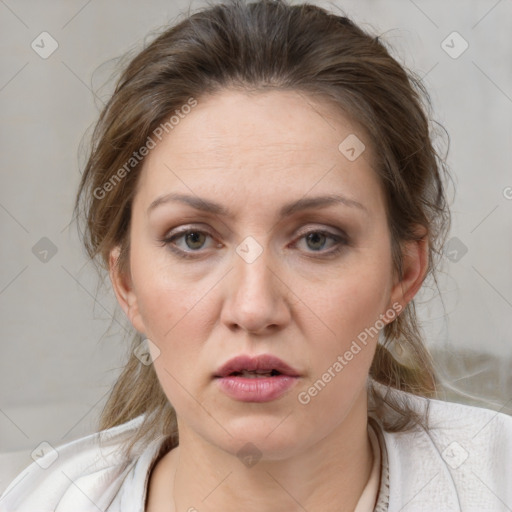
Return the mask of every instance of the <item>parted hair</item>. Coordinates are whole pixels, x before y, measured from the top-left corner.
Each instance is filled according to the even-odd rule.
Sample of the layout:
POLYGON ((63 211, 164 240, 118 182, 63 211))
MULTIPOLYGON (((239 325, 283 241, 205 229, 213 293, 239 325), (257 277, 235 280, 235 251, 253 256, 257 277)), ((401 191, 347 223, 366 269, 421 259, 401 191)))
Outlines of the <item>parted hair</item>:
MULTIPOLYGON (((230 89, 243 91, 290 90, 328 102, 365 128, 378 161, 375 170, 384 190, 387 220, 391 235, 393 265, 402 276, 402 243, 426 236, 428 243, 428 267, 425 277, 436 278, 443 243, 451 225, 444 178, 450 178, 447 165, 435 147, 434 138, 438 124, 431 120, 431 100, 420 78, 393 58, 381 38, 368 33, 348 18, 309 3, 291 5, 285 0, 262 0, 251 2, 234 0, 205 7, 170 27, 166 27, 124 66, 112 94, 100 114, 94 129, 75 203, 75 215, 83 222, 82 239, 89 257, 98 265, 100 273, 109 270, 109 252, 119 246, 118 272, 129 272, 131 207, 143 159, 123 174, 117 186, 107 187, 107 183, 146 142, 156 128, 193 97, 197 102, 204 95, 230 89), (417 226, 425 228, 426 234, 418 235, 417 226)), ((396 399, 377 389, 373 382, 424 397, 436 397, 437 383, 433 360, 425 345, 412 300, 395 319, 382 329, 368 379, 369 413, 380 419, 386 431, 405 431, 419 424, 428 429, 428 417, 410 408, 406 400, 396 399), (396 344, 404 347, 409 357, 403 362, 391 348, 396 344)), ((99 431, 113 427, 145 414, 144 421, 127 448, 126 454, 136 441, 162 435, 168 436, 168 449, 178 443, 176 412, 161 388, 153 366, 142 364, 133 351, 144 337, 134 331, 127 361, 112 389, 100 417, 99 431)))

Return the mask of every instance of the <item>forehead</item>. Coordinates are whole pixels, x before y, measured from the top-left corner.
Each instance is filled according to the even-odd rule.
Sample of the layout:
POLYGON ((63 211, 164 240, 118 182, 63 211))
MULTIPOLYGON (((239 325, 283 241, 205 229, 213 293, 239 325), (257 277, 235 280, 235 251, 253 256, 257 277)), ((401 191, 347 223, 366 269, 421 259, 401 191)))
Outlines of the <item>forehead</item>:
POLYGON ((301 92, 291 91, 269 91, 253 93, 225 90, 219 93, 197 99, 197 105, 174 126, 150 152, 144 162, 138 187, 146 203, 158 194, 176 186, 185 191, 188 184, 194 187, 201 186, 205 191, 222 188, 222 186, 243 188, 248 194, 254 185, 267 185, 269 194, 278 183, 285 187, 293 186, 297 193, 303 195, 318 184, 324 190, 340 186, 353 191, 375 187, 372 148, 365 130, 326 102, 315 100, 301 92), (357 159, 350 159, 346 142, 362 152, 357 159))

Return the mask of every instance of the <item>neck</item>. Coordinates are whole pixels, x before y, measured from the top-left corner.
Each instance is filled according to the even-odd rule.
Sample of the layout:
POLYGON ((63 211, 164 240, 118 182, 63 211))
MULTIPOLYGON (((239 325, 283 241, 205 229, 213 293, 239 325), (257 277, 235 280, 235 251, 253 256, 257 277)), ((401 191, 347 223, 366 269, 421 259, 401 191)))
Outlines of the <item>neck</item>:
POLYGON ((298 451, 290 457, 271 459, 263 457, 254 465, 245 466, 235 454, 218 448, 180 424, 180 445, 174 450, 175 468, 170 484, 174 483, 170 496, 175 505, 173 512, 215 512, 221 510, 225 512, 239 511, 242 504, 245 512, 276 512, 284 510, 295 512, 353 511, 369 478, 373 462, 373 454, 367 428, 367 413, 366 392, 340 424, 319 441, 298 451))

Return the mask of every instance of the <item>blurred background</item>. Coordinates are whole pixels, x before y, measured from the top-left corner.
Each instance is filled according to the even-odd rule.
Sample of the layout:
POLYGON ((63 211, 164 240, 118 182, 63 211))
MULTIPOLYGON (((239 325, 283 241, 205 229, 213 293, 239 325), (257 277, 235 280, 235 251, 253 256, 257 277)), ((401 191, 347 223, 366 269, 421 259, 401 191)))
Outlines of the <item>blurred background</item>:
MULTIPOLYGON (((1 317, 0 394, 0 492, 32 461, 31 454, 43 440, 57 446, 95 431, 102 406, 126 359, 129 327, 107 285, 102 286, 80 243, 71 211, 83 166, 90 132, 114 85, 117 59, 129 51, 134 55, 161 30, 204 6, 206 2, 173 0, 131 1, 65 0, 0 0, 0 110, 2 114, 0 126, 0 313, 1 317)), ((512 2, 508 0, 346 0, 314 3, 350 17, 383 40, 397 60, 420 76, 431 95, 435 119, 446 128, 451 138, 448 163, 455 180, 456 193, 449 189, 454 223, 445 247, 439 294, 435 287, 428 285, 417 299, 423 330, 444 384, 441 398, 512 413, 512 160, 512 2)))

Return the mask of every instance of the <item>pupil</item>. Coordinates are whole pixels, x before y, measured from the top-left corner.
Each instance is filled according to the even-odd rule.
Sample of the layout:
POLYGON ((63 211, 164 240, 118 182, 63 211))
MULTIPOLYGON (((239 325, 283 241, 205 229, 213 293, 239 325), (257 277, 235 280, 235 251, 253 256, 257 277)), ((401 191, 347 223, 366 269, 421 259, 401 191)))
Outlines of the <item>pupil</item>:
MULTIPOLYGON (((187 246, 188 244, 190 248, 199 248, 197 247, 190 247, 190 245, 188 243, 191 239, 193 244, 198 242, 198 238, 200 238, 202 234, 201 233, 193 232, 188 234, 187 235, 187 246)), ((203 244, 199 244, 199 246, 201 245, 203 244)))
MULTIPOLYGON (((315 238, 320 237, 321 239, 326 237, 326 236, 320 233, 311 233, 307 236, 308 242, 312 240, 314 241, 315 238)), ((319 245, 321 246, 319 247, 312 247, 315 248, 321 248, 322 245, 323 247, 323 243, 319 245)))

